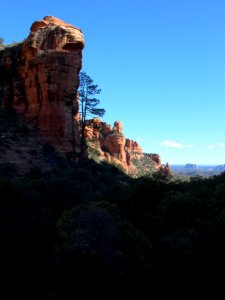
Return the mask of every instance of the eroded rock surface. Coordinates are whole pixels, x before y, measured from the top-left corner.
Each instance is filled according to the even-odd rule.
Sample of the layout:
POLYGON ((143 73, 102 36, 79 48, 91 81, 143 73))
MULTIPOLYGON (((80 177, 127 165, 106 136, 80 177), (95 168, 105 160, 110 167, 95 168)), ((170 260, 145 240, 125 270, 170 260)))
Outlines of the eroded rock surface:
POLYGON ((110 163, 121 167, 126 173, 136 175, 144 174, 153 171, 160 170, 161 164, 161 160, 159 154, 143 154, 142 150, 139 144, 135 141, 128 139, 126 139, 123 133, 123 124, 119 121, 115 121, 113 128, 109 124, 102 122, 99 118, 95 118, 91 120, 88 120, 85 129, 85 135, 87 142, 89 154, 89 157, 102 161, 106 161, 110 163))
POLYGON ((77 90, 79 83, 78 77, 82 62, 82 50, 84 46, 84 39, 80 29, 56 18, 51 16, 47 16, 42 20, 37 21, 33 23, 30 29, 30 33, 24 42, 13 46, 9 46, 0 51, 0 98, 4 106, 12 106, 19 112, 24 113, 28 119, 32 121, 37 127, 42 134, 61 150, 69 150, 72 141, 71 118, 71 109, 73 108, 75 120, 74 125, 75 136, 77 151, 79 151, 80 139, 78 120, 78 114, 79 104, 77 98, 77 90))

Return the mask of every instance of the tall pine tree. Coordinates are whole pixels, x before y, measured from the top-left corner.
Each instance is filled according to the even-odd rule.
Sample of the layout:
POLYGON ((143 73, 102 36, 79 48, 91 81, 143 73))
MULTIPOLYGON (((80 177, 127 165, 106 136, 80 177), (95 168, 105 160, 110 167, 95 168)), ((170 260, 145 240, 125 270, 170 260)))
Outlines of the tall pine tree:
POLYGON ((93 80, 84 72, 80 72, 80 83, 78 91, 80 100, 80 112, 81 116, 82 136, 82 141, 84 141, 84 131, 87 119, 88 116, 93 115, 101 117, 105 114, 105 109, 96 107, 100 104, 100 100, 94 97, 95 95, 100 94, 101 91, 96 84, 93 84, 93 80))

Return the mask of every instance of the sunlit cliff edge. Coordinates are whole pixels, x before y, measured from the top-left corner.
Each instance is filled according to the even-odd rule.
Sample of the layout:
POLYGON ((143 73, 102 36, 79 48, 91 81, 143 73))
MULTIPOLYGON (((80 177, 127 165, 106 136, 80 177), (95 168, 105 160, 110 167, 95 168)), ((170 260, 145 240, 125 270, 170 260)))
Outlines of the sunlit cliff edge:
MULTIPOLYGON (((79 108, 79 99, 77 91, 79 86, 79 73, 82 67, 82 50, 84 46, 84 37, 80 29, 52 16, 46 16, 41 20, 35 21, 31 26, 29 36, 21 43, 5 46, 0 49, 0 104, 1 110, 12 108, 16 111, 17 116, 23 116, 30 126, 36 129, 39 139, 37 143, 41 143, 41 138, 50 143, 63 155, 71 152, 73 142, 75 154, 81 154, 81 142, 79 108), (73 109, 72 121, 74 125, 71 131, 71 105, 73 109)), ((97 118, 88 121, 85 128, 85 137, 87 145, 87 156, 97 161, 104 161, 119 167, 127 174, 132 174, 136 176, 159 170, 165 173, 170 171, 169 166, 163 167, 159 154, 143 154, 141 147, 138 143, 125 137, 123 133, 123 126, 120 121, 116 121, 113 127, 97 118)), ((11 149, 10 161, 16 162, 20 159, 14 157, 11 149)), ((21 143, 15 141, 11 147, 17 148, 21 147, 21 143)), ((34 136, 27 140, 35 146, 35 138, 34 136)), ((22 149, 27 149, 26 141, 22 141, 22 149)), ((7 134, 3 133, 0 138, 4 139, 7 134)))

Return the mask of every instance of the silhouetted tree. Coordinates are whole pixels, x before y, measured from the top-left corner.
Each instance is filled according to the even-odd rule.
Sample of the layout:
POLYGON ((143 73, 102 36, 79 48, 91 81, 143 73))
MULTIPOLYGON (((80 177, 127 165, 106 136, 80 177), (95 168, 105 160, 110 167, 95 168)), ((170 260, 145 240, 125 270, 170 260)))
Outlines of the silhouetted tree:
POLYGON ((101 89, 98 88, 98 85, 93 84, 93 80, 84 72, 80 72, 80 83, 78 91, 79 92, 80 102, 81 123, 82 127, 82 141, 84 138, 84 130, 88 114, 89 115, 93 115, 101 117, 105 114, 105 109, 101 108, 97 108, 100 102, 101 101, 93 96, 99 93, 100 95, 101 89))
POLYGON ((4 49, 4 40, 1 36, 0 39, 0 50, 4 49))

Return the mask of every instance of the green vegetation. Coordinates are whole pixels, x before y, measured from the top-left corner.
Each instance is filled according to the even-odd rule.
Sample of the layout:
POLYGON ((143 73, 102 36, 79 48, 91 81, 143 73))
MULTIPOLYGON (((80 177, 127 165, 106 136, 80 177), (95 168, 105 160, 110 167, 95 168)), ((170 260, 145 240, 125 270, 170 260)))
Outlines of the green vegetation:
POLYGON ((101 108, 97 108, 97 107, 100 103, 99 99, 92 97, 97 94, 100 94, 101 90, 101 89, 98 88, 98 85, 94 85, 92 79, 84 72, 80 72, 79 78, 80 82, 79 87, 78 93, 79 92, 81 111, 82 124, 85 124, 88 115, 93 115, 101 117, 105 114, 105 110, 101 108))
POLYGON ((4 40, 1 36, 0 39, 0 50, 4 49, 4 40))
MULTIPOLYGON (((143 157, 141 158, 136 158, 134 157, 132 160, 133 165, 137 168, 139 176, 142 176, 149 175, 155 172, 156 170, 155 165, 157 164, 147 155, 143 154, 143 157)), ((134 155, 135 156, 135 152, 134 155)))
MULTIPOLYGON (((194 177, 188 182, 172 180, 158 173, 136 179, 130 178, 116 168, 105 164, 97 164, 91 160, 71 167, 67 164, 55 164, 51 171, 44 172, 36 165, 24 176, 19 175, 14 165, 0 164, 0 189, 1 201, 0 216, 2 233, 1 235, 3 263, 1 268, 5 278, 10 278, 9 284, 17 288, 7 290, 10 299, 14 296, 28 298, 32 290, 32 299, 88 299, 93 298, 123 300, 149 299, 155 292, 160 296, 163 292, 162 286, 167 286, 167 295, 175 295, 179 288, 183 288, 186 294, 203 288, 199 280, 204 280, 204 292, 211 287, 208 283, 219 277, 225 266, 224 254, 225 250, 225 174, 206 179, 194 177)), ((46 143, 42 151, 48 156, 55 155, 55 150, 46 143)))
POLYGON ((98 88, 98 85, 93 84, 93 80, 84 72, 80 72, 79 79, 79 81, 80 79, 78 92, 79 92, 80 105, 81 111, 80 110, 81 118, 81 125, 82 131, 81 136, 84 143, 84 131, 86 124, 88 115, 93 115, 101 117, 105 114, 105 110, 102 108, 98 108, 96 107, 100 104, 100 100, 94 97, 95 95, 100 94, 101 90, 101 89, 98 88))
MULTIPOLYGON (((26 142, 32 138, 29 134, 32 129, 24 120, 18 124, 14 110, 0 111, 0 150, 1 158, 22 140, 27 147, 21 147, 13 151, 28 160, 30 170, 21 176, 14 163, 0 161, 0 186, 1 258, 2 286, 6 288, 7 299, 22 299, 65 300, 76 299, 121 300, 141 300, 158 298, 165 292, 168 296, 178 296, 182 299, 189 294, 193 297, 199 291, 208 292, 213 287, 212 283, 216 280, 217 286, 213 291, 216 300, 215 291, 223 298, 223 273, 225 266, 225 173, 209 178, 204 178, 199 176, 189 177, 189 181, 183 181, 175 176, 166 176, 159 172, 152 172, 150 159, 144 156, 142 160, 133 159, 133 164, 143 172, 143 176, 135 179, 127 176, 116 166, 96 162, 99 154, 95 143, 88 145, 90 160, 83 160, 72 165, 48 143, 38 145, 26 142), (35 161, 36 156, 40 163, 47 162, 50 167, 48 171, 35 161), (146 163, 150 166, 144 170, 146 163)), ((118 132, 112 133, 119 136, 118 132)))
POLYGON ((20 45, 22 45, 22 42, 18 42, 14 41, 10 44, 5 44, 4 42, 4 38, 0 37, 0 50, 2 50, 6 48, 9 48, 14 47, 20 45))
POLYGON ((100 161, 99 157, 101 153, 101 149, 100 146, 99 141, 91 141, 85 140, 85 142, 87 149, 88 157, 89 159, 93 159, 95 162, 99 163, 100 161))

